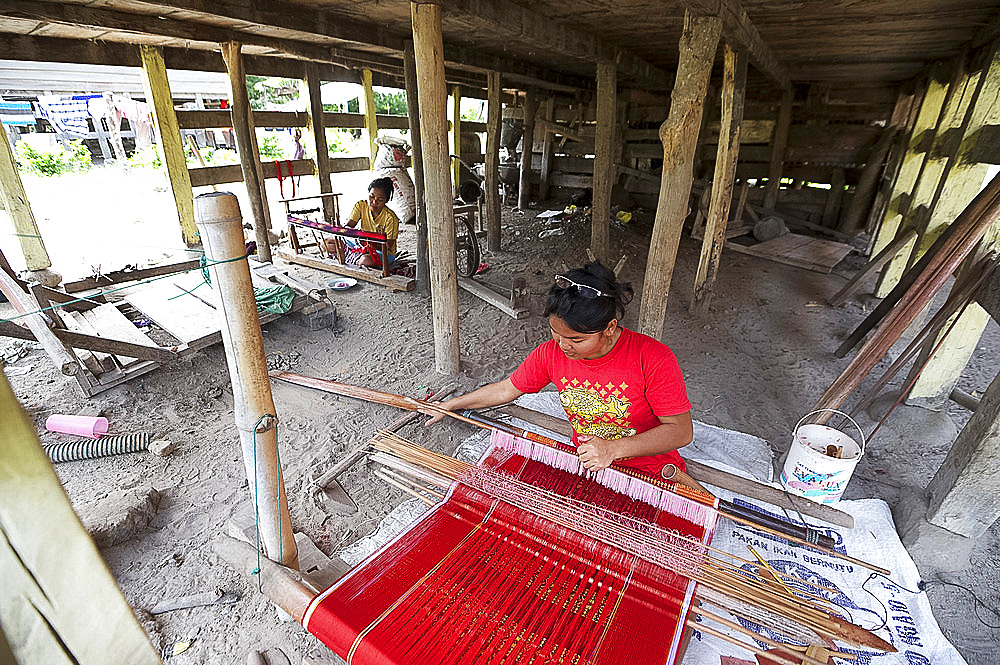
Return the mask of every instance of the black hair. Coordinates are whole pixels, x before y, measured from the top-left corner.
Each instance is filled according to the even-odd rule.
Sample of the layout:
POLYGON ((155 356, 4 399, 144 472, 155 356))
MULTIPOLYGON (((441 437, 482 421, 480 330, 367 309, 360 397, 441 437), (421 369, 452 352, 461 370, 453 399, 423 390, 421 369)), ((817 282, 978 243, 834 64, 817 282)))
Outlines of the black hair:
POLYGON ((581 293, 581 289, 574 286, 563 288, 553 284, 549 290, 544 316, 554 315, 561 319, 572 329, 580 333, 589 334, 604 331, 611 320, 623 317, 625 306, 632 300, 633 290, 630 284, 617 282, 614 272, 599 262, 591 262, 580 268, 570 271, 563 276, 575 283, 591 287, 606 295, 591 298, 581 293))
POLYGON ((385 195, 387 200, 391 200, 394 192, 394 187, 392 179, 388 177, 380 177, 382 178, 377 178, 370 182, 368 186, 369 191, 374 188, 380 189, 385 195))

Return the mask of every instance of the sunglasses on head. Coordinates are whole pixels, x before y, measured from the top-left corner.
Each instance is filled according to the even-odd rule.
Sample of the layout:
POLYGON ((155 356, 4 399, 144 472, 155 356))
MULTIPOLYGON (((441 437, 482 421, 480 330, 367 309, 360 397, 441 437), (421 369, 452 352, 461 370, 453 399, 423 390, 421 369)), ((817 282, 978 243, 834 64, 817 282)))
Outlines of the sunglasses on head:
POLYGON ((575 287, 580 295, 589 299, 595 299, 599 297, 612 297, 608 294, 603 292, 597 288, 575 282, 564 276, 556 274, 554 280, 555 286, 560 289, 566 289, 571 287, 575 287))

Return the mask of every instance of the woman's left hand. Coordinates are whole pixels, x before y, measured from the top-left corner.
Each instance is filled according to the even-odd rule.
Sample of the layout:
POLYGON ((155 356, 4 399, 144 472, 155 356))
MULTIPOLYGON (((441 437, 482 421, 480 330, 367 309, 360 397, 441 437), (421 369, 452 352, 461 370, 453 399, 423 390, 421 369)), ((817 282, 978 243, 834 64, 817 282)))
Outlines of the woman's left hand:
POLYGON ((591 435, 578 435, 579 444, 577 451, 580 461, 587 470, 594 471, 606 468, 612 464, 616 458, 614 452, 614 442, 591 435))

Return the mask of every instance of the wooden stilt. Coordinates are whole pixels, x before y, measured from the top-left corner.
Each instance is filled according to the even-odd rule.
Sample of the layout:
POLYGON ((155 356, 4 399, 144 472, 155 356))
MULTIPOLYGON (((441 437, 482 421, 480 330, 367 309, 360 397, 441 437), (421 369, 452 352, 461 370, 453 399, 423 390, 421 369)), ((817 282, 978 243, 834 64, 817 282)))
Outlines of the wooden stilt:
POLYGON ((609 244, 611 205, 611 191, 616 177, 615 161, 612 156, 616 121, 617 87, 617 76, 614 62, 606 61, 597 64, 597 123, 595 141, 595 155, 593 169, 593 194, 591 224, 591 250, 598 260, 604 262, 608 261, 610 250, 609 244))
POLYGON ((794 91, 790 88, 783 92, 780 108, 775 127, 771 145, 772 149, 764 200, 764 208, 772 210, 776 207, 778 193, 783 167, 783 162, 791 120, 794 91))
POLYGON ((294 568, 298 560, 281 470, 278 464, 277 417, 271 392, 260 324, 249 268, 245 255, 241 213, 236 197, 231 192, 201 194, 195 201, 195 212, 213 285, 219 291, 221 303, 218 312, 234 398, 234 413, 252 500, 254 504, 263 553, 270 559, 294 568))
POLYGON ((487 234, 487 247, 489 251, 498 251, 501 246, 501 208, 499 170, 500 159, 499 155, 502 111, 501 94, 501 76, 499 71, 489 71, 487 75, 488 88, 487 93, 487 133, 485 163, 485 211, 487 234))
POLYGON ((734 50, 726 43, 721 104, 721 123, 709 213, 706 224, 700 258, 693 289, 690 310, 696 314, 702 314, 708 307, 719 267, 723 247, 726 240, 726 230, 733 190, 740 145, 741 129, 746 86, 747 62, 746 55, 734 50))
POLYGON ((845 184, 845 174, 844 169, 833 169, 830 182, 830 189, 826 198, 822 215, 822 225, 829 227, 836 227, 840 214, 844 192, 845 184))
POLYGON ((370 153, 370 166, 374 165, 378 147, 376 141, 378 133, 374 95, 372 84, 372 72, 367 69, 362 69, 362 79, 363 93, 360 99, 362 106, 361 112, 364 116, 364 131, 369 143, 370 153))
POLYGON ((194 217, 192 187, 184 153, 184 149, 161 49, 151 45, 139 45, 142 67, 143 84, 151 109, 157 138, 166 168, 184 241, 190 246, 199 243, 194 217))
POLYGON ((525 92, 523 109, 524 113, 522 145, 522 151, 520 165, 518 199, 518 207, 523 210, 529 207, 530 199, 531 163, 532 159, 534 136, 534 118, 536 110, 535 92, 533 88, 528 88, 525 92))
POLYGON ((455 251, 455 233, 447 138, 446 91, 441 26, 441 9, 439 4, 410 2, 420 110, 420 123, 425 189, 427 206, 431 288, 435 346, 435 367, 439 373, 451 375, 459 371, 459 340, 455 251))
POLYGON ((43 241, 16 166, 13 151, 6 132, 0 132, 0 196, 0 202, 10 217, 28 269, 33 271, 44 270, 52 265, 43 241))
MULTIPOLYGON (((305 89, 306 97, 305 102, 309 112, 307 130, 313 138, 313 143, 316 167, 316 173, 319 183, 320 193, 325 194, 332 193, 331 173, 328 147, 323 120, 323 109, 320 88, 321 83, 319 66, 315 63, 307 62, 305 73, 305 89)), ((340 224, 334 213, 334 201, 330 196, 322 199, 326 220, 332 224, 340 224)))
POLYGON ((701 17, 686 10, 680 44, 680 58, 668 117, 659 130, 664 152, 664 162, 639 316, 639 331, 658 339, 662 331, 672 273, 685 217, 687 213, 692 181, 692 170, 705 95, 720 34, 721 22, 718 17, 701 17))
POLYGON ((454 188, 454 192, 457 196, 461 183, 461 164, 459 160, 462 158, 461 143, 461 94, 458 86, 453 86, 450 95, 450 103, 452 120, 451 141, 451 155, 457 159, 452 159, 452 181, 454 188))
MULTIPOLYGON (((552 168, 553 152, 553 133, 546 130, 543 138, 539 187, 539 192, 538 196, 540 201, 547 200, 549 196, 550 178, 552 168)), ((546 128, 550 127, 554 119, 554 114, 555 98, 551 94, 545 101, 543 109, 543 117, 546 123, 546 128)))
POLYGON ((272 262, 269 238, 270 218, 260 161, 253 119, 249 102, 240 43, 236 42, 221 43, 222 53, 228 71, 230 87, 230 104, 232 123, 248 198, 253 218, 258 257, 264 262, 272 262))
POLYGON ((882 171, 883 165, 892 142, 896 135, 893 128, 889 127, 884 130, 880 138, 869 154, 846 212, 841 218, 837 229, 842 232, 852 234, 861 230, 861 226, 867 211, 871 209, 872 198, 879 175, 882 171))
POLYGON ((419 103, 417 85, 417 77, 413 44, 412 40, 406 40, 404 50, 404 73, 411 144, 411 158, 414 178, 416 205, 417 244, 415 277, 418 291, 426 294, 429 290, 428 236, 427 212, 425 198, 423 163, 419 116, 419 103))

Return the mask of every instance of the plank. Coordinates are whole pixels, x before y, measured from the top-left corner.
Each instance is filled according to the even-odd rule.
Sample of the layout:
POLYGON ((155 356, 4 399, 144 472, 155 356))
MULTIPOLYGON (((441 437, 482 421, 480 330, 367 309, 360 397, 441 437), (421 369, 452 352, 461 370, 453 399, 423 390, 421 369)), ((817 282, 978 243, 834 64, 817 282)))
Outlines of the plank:
MULTIPOLYGON (((101 351, 92 351, 88 349, 77 349, 73 350, 88 369, 96 375, 106 372, 114 371, 117 367, 116 361, 111 354, 101 351)), ((63 321, 68 329, 91 337, 100 337, 96 330, 83 316, 82 312, 60 312, 63 321)))
POLYGON ((793 233, 789 233, 777 238, 753 245, 743 245, 733 242, 726 243, 727 249, 823 273, 830 273, 835 266, 854 249, 849 245, 793 233))
POLYGON ((198 259, 194 260, 136 270, 121 270, 101 275, 100 279, 92 277, 64 284, 63 288, 68 293, 75 293, 113 284, 142 280, 147 278, 196 269, 201 265, 198 259))
POLYGON ((459 276, 458 279, 458 285, 463 289, 510 316, 516 320, 527 318, 530 313, 528 309, 524 308, 516 308, 512 306, 510 300, 492 290, 492 289, 478 282, 473 279, 459 276))
MULTIPOLYGON (((126 301, 182 343, 191 343, 204 337, 220 331, 216 311, 195 297, 182 293, 178 286, 192 292, 202 280, 200 275, 191 272, 171 278, 163 279, 138 288, 124 291, 126 301)), ((194 291, 200 296, 214 303, 218 301, 218 296, 210 287, 204 286, 194 291)))
MULTIPOLYGON (((96 308, 86 311, 81 314, 84 319, 89 322, 99 337, 104 338, 111 342, 123 342, 136 347, 144 347, 159 350, 159 345, 137 329, 135 325, 113 304, 105 304, 96 308)), ((120 351, 111 351, 123 366, 135 360, 139 359, 167 361, 172 360, 174 356, 168 352, 161 354, 154 353, 141 356, 121 355, 137 351, 133 347, 121 345, 120 351)), ((113 344, 104 348, 114 348, 113 344)))
POLYGON ((276 252, 277 256, 289 262, 334 273, 352 277, 383 286, 394 291, 412 291, 415 287, 415 279, 397 275, 382 276, 381 272, 340 264, 334 260, 321 257, 298 254, 282 249, 276 252))

